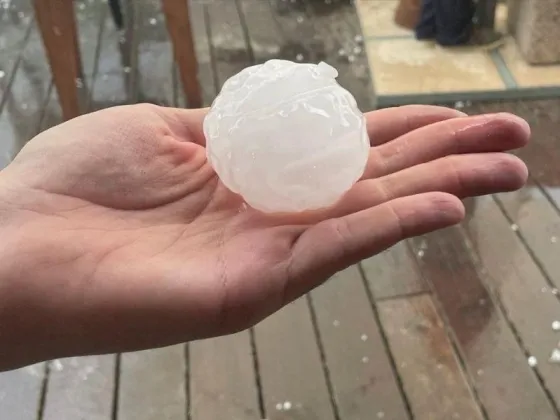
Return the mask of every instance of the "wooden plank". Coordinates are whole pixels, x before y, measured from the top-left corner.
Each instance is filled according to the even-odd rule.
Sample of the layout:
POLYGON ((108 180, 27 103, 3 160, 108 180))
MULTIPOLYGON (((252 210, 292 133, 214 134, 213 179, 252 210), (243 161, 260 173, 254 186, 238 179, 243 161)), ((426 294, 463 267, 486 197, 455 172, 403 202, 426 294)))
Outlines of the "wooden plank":
MULTIPOLYGON (((89 111, 92 107, 91 98, 95 89, 94 85, 99 63, 106 63, 107 49, 107 42, 104 43, 102 37, 106 38, 106 32, 110 31, 107 22, 111 19, 107 10, 107 5, 100 3, 93 3, 82 0, 77 2, 75 7, 78 26, 78 38, 83 65, 84 77, 84 86, 82 90, 83 100, 86 107, 85 112, 89 111), (99 60, 100 56, 105 60, 99 60), (100 54, 97 54, 99 48, 100 54)), ((41 132, 63 121, 62 112, 57 92, 52 85, 49 98, 43 109, 42 117, 38 131, 41 132)), ((115 43, 118 41, 115 37, 115 43)))
POLYGON ((558 216, 558 208, 560 208, 560 193, 557 187, 560 183, 560 171, 557 163, 560 158, 558 147, 557 128, 560 123, 560 99, 550 100, 515 102, 509 102, 505 104, 489 104, 474 106, 469 110, 475 113, 494 112, 505 108, 525 118, 530 124, 533 132, 532 140, 528 146, 515 153, 526 162, 531 174, 527 188, 517 192, 497 195, 499 202, 504 208, 509 218, 519 226, 519 231, 549 278, 554 284, 556 288, 560 288, 560 265, 557 256, 560 245, 560 220, 558 216))
MULTIPOLYGON (((13 74, 13 81, 6 95, 4 105, 0 119, 0 131, 2 140, 0 144, 0 167, 4 167, 19 150, 36 132, 49 93, 50 79, 49 69, 46 63, 43 47, 36 27, 32 25, 29 39, 25 36, 32 15, 30 2, 21 0, 10 13, 18 19, 4 19, 4 14, 1 21, 10 23, 2 28, 15 49, 2 57, 2 69, 5 73, 0 83, 4 88, 9 86, 2 81, 12 77, 7 71, 13 71, 15 61, 11 57, 18 53, 16 45, 23 50, 17 73, 13 74)), ((45 377, 45 368, 43 362, 39 364, 0 374, 0 418, 33 419, 37 418, 45 377)))
MULTIPOLYGON (((489 197, 478 198, 472 217, 464 223, 464 227, 472 241, 474 251, 482 262, 487 273, 486 277, 491 291, 500 304, 523 346, 529 354, 537 358, 538 364, 536 368, 544 382, 544 386, 555 400, 556 406, 555 415, 559 415, 557 406, 560 406, 560 374, 547 363, 552 351, 558 344, 559 336, 551 327, 552 321, 560 319, 560 301, 551 293, 541 291, 549 289, 547 281, 516 233, 512 229, 493 199, 489 197)), ((550 404, 543 404, 543 412, 539 412, 535 418, 553 418, 550 404)), ((533 380, 529 389, 537 389, 533 380)), ((483 381, 487 375, 482 375, 479 380, 483 381)), ((525 393, 527 388, 516 390, 525 393)), ((537 401, 542 402, 542 395, 537 401)))
MULTIPOLYGON (((190 11, 192 27, 199 70, 198 71, 198 76, 202 92, 203 106, 210 106, 217 93, 216 81, 213 66, 210 40, 208 36, 209 27, 208 16, 205 5, 198 1, 190 0, 190 11)), ((184 95, 177 95, 181 106, 185 106, 184 95)))
POLYGON ((426 295, 387 300, 377 303, 382 324, 386 332, 390 347, 395 358, 404 389, 408 397, 414 419, 446 420, 453 419, 482 419, 482 415, 470 390, 464 375, 445 331, 444 325, 437 312, 431 297, 426 295))
MULTIPOLYGON (((43 420, 55 420, 65 418, 83 418, 99 420, 110 420, 112 416, 116 357, 113 355, 70 358, 51 361, 50 366, 48 383, 43 412, 43 420)), ((97 45, 101 42, 100 35, 106 27, 109 17, 106 4, 100 3, 92 3, 80 1, 76 3, 76 12, 79 29, 79 40, 82 58, 84 65, 84 85, 94 89, 99 46, 102 55, 105 51, 107 44, 97 45)), ((53 88, 50 97, 45 107, 41 124, 41 131, 62 121, 61 111, 56 92, 53 88)))
MULTIPOLYGON (((188 390, 186 350, 184 345, 176 345, 165 348, 122 354, 121 358, 117 410, 119 420, 171 420, 188 418, 187 394, 188 390)), ((156 104, 167 105, 173 104, 175 86, 172 79, 172 56, 164 21, 161 13, 159 2, 155 0, 141 2, 129 1, 128 5, 133 12, 134 19, 132 23, 134 30, 130 41, 126 41, 125 45, 138 45, 138 60, 134 59, 134 50, 130 56, 123 55, 123 59, 128 60, 132 67, 128 72, 124 73, 126 83, 131 83, 131 89, 127 89, 128 100, 134 100, 135 95, 140 100, 148 100, 156 104), (138 86, 133 76, 127 81, 126 74, 139 75, 138 86), (138 68, 133 68, 137 62, 138 68)))
POLYGON ((520 235, 524 238, 532 253, 556 288, 560 288, 560 260, 558 256, 560 249, 560 217, 557 211, 539 188, 529 186, 515 193, 497 195, 498 201, 503 207, 513 224, 518 226, 520 235))
POLYGON ((34 365, 11 371, 0 373, 0 419, 6 419, 29 420, 35 420, 38 414, 44 375, 44 363, 34 365))
POLYGON ((6 127, 4 132, 9 134, 1 140, 6 146, 11 159, 28 140, 34 136, 38 129, 42 111, 50 89, 50 71, 48 65, 45 61, 45 56, 39 33, 35 26, 31 32, 29 40, 23 53, 21 62, 15 75, 9 92, 6 96, 4 107, 2 111, 5 117, 6 127))
POLYGON ((177 345, 165 348, 122 354, 121 359, 119 388, 118 395, 118 420, 166 420, 185 419, 187 415, 186 392, 186 380, 185 345, 177 345))
POLYGON ((247 67, 254 64, 252 51, 250 50, 243 32, 243 27, 238 9, 235 1, 221 1, 219 2, 209 2, 204 5, 208 18, 209 29, 211 45, 211 51, 215 65, 217 84, 219 88, 230 77, 247 67))
POLYGON ((200 108, 202 105, 202 97, 198 75, 199 70, 194 43, 194 37, 192 29, 189 4, 185 1, 167 0, 160 0, 166 19, 167 26, 174 53, 174 58, 176 65, 179 69, 179 78, 181 81, 181 86, 191 108, 200 108))
POLYGON ((314 60, 313 54, 317 52, 310 48, 309 41, 313 39, 313 28, 303 8, 296 3, 283 2, 284 10, 281 14, 272 6, 270 0, 241 0, 240 5, 245 19, 247 35, 256 64, 272 59, 281 59, 310 62, 314 60))
POLYGON ((236 419, 261 420, 258 401, 258 393, 249 333, 243 332, 230 336, 189 343, 190 377, 190 411, 192 420, 236 419))
MULTIPOLYGON (((414 258, 411 254, 405 242, 401 242, 381 253, 373 257, 364 260, 360 263, 364 271, 368 285, 375 299, 383 299, 406 295, 424 293, 430 290, 421 275, 417 264, 414 258)), ((417 252, 425 252, 422 248, 417 252)))
POLYGON ((45 405, 42 420, 74 419, 111 420, 113 405, 114 379, 115 367, 115 355, 102 356, 78 357, 54 360, 50 364, 50 372, 45 405))
POLYGON ((78 34, 73 0, 52 0, 47 2, 40 0, 34 0, 35 18, 39 29, 54 83, 57 89, 65 121, 80 115, 83 111, 77 82, 83 77, 82 64, 78 43, 78 34))
POLYGON ((377 416, 392 419, 405 419, 409 418, 403 396, 399 388, 388 350, 377 323, 358 266, 352 266, 336 275, 325 284, 311 293, 312 301, 333 389, 334 396, 342 419, 368 420, 377 416))
MULTIPOLYGON (((100 40, 99 59, 96 65, 96 74, 90 84, 91 85, 90 110, 96 110, 128 103, 131 101, 130 90, 127 86, 127 76, 132 71, 127 69, 128 73, 124 72, 124 67, 130 63, 127 60, 132 53, 128 50, 133 47, 132 42, 129 36, 127 38, 128 31, 121 34, 114 24, 110 14, 106 13, 102 22, 103 28, 103 32, 100 40)), ((104 3, 103 6, 108 7, 104 3)))
MULTIPOLYGON (((253 356, 253 350, 249 331, 245 331, 225 337, 189 343, 190 385, 190 412, 192 420, 235 419, 261 419, 261 409, 259 405, 259 394, 253 356)), ((217 84, 223 83, 237 67, 245 66, 240 62, 232 66, 222 58, 215 67, 212 53, 214 46, 210 44, 209 34, 213 34, 215 41, 229 36, 221 31, 228 27, 220 14, 219 8, 194 1, 190 3, 193 23, 193 29, 200 70, 199 77, 202 84, 203 100, 207 106, 216 95, 217 84), (219 76, 213 72, 216 67, 219 69, 219 76), (212 22, 213 28, 209 26, 212 22)), ((236 9, 225 5, 227 15, 239 18, 236 9)), ((239 49, 247 48, 242 40, 236 43, 239 49)), ((242 36, 240 31, 233 34, 242 36)), ((247 60, 246 65, 250 64, 247 60)))
POLYGON ((425 278, 430 281, 450 327, 469 376, 490 419, 533 418, 555 418, 545 395, 540 387, 532 369, 528 366, 527 357, 516 341, 516 337, 501 313, 492 300, 481 278, 480 270, 471 257, 471 252, 460 229, 450 228, 413 240, 414 246, 424 243, 425 248, 424 255, 418 259, 425 278))
POLYGON ((354 6, 349 3, 334 2, 328 3, 304 0, 297 2, 272 2, 257 0, 241 0, 242 9, 246 19, 248 35, 256 62, 260 63, 273 58, 316 63, 324 61, 336 67, 339 73, 338 82, 355 96, 359 106, 365 111, 373 108, 374 99, 367 61, 362 45, 358 19, 354 6), (341 56, 339 50, 345 50, 345 55, 341 56), (348 56, 352 57, 350 62, 348 56))
MULTIPOLYGON (((165 18, 161 9, 161 0, 148 0, 139 2, 128 0, 136 15, 134 28, 136 40, 138 44, 138 93, 136 101, 141 102, 148 102, 168 106, 172 105, 175 92, 175 80, 173 75, 174 63, 172 49, 166 27, 165 18)), ((135 73, 133 68, 129 74, 135 73)))
POLYGON ((339 73, 337 80, 341 85, 352 93, 362 111, 368 111, 376 108, 376 103, 367 56, 362 42, 363 38, 356 9, 353 2, 320 2, 312 0, 303 0, 307 8, 313 28, 314 48, 323 52, 322 60, 336 67, 339 73), (344 51, 344 55, 340 55, 339 50, 344 51))
MULTIPOLYGON (((331 400, 311 317, 306 300, 301 299, 264 321, 255 328, 255 338, 265 414, 267 419, 297 418, 329 420, 334 418, 331 400)), ((270 31, 276 31, 277 27, 273 26, 271 13, 266 2, 244 1, 239 3, 242 7, 238 9, 233 1, 208 4, 212 44, 218 81, 220 85, 229 77, 247 66, 265 60, 264 52, 275 47, 269 36, 266 43, 257 35, 263 33, 263 28, 270 31), (265 47, 260 47, 259 42, 263 43, 265 47)), ((279 53, 279 58, 284 58, 287 50, 279 53)))
POLYGON ((255 333, 266 417, 271 420, 282 419, 335 420, 327 383, 321 361, 321 357, 306 299, 302 298, 292 303, 256 326, 255 333))
POLYGON ((2 22, 2 37, 0 37, 0 109, 4 99, 4 94, 8 91, 9 85, 15 72, 22 53, 29 38, 30 31, 33 26, 33 14, 31 4, 28 0, 11 3, 10 8, 4 8, 0 9, 0 22, 2 22))

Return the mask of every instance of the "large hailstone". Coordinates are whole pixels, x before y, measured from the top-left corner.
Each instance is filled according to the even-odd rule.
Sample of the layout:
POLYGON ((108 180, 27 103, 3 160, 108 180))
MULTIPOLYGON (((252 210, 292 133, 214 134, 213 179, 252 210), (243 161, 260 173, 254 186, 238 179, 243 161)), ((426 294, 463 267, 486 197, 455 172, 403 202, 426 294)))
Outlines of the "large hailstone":
POLYGON ((370 146, 364 117, 351 94, 336 82, 338 72, 326 63, 315 64, 298 64, 283 60, 271 60, 263 64, 248 67, 226 81, 204 121, 204 131, 207 141, 207 157, 223 183, 232 191, 241 195, 250 206, 264 212, 297 212, 327 207, 335 203, 363 175, 370 146))

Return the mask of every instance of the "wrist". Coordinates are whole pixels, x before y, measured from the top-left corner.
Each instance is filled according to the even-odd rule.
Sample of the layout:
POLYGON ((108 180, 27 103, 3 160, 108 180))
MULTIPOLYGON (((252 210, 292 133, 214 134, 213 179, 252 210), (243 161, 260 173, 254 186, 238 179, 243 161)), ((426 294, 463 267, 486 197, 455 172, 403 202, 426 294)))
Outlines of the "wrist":
POLYGON ((41 308, 41 293, 37 286, 39 282, 34 274, 38 271, 36 250, 40 247, 38 239, 42 232, 33 233, 35 225, 24 207, 19 205, 23 196, 27 196, 24 191, 17 191, 13 188, 5 188, 4 178, 0 175, 0 246, 0 371, 13 369, 49 358, 54 353, 53 342, 47 338, 51 327, 48 312, 41 308))

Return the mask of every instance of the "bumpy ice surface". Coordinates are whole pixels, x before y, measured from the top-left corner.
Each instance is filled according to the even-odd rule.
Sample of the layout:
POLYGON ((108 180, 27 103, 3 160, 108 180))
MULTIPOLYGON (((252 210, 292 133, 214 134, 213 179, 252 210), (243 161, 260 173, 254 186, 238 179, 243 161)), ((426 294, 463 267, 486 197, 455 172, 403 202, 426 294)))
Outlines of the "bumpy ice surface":
POLYGON ((227 80, 204 121, 208 160, 226 187, 242 196, 251 207, 266 212, 297 212, 322 208, 334 204, 362 175, 368 158, 369 144, 364 118, 351 94, 336 82, 337 71, 325 63, 315 64, 299 64, 282 60, 271 60, 263 64, 249 67, 227 80))

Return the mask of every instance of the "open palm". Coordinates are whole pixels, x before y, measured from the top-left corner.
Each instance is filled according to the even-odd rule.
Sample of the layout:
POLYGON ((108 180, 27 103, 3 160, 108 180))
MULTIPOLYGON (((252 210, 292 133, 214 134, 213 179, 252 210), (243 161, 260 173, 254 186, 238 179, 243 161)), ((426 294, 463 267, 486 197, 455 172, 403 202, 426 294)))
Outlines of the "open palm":
POLYGON ((144 104, 109 109, 80 117, 45 132, 33 139, 0 175, 5 256, 0 278, 8 278, 15 307, 28 309, 18 315, 10 331, 23 348, 26 335, 32 334, 47 343, 39 353, 13 357, 12 366, 50 357, 132 350, 162 346, 204 337, 231 333, 252 325, 328 279, 332 274, 405 238, 455 224, 461 220, 465 211, 459 198, 521 188, 528 174, 521 160, 502 152, 527 144, 530 128, 521 120, 508 114, 467 117, 445 107, 411 106, 381 110, 366 114, 372 146, 368 164, 362 180, 332 208, 296 215, 266 215, 246 206, 241 198, 226 189, 207 162, 202 124, 206 110, 183 110, 144 104))

